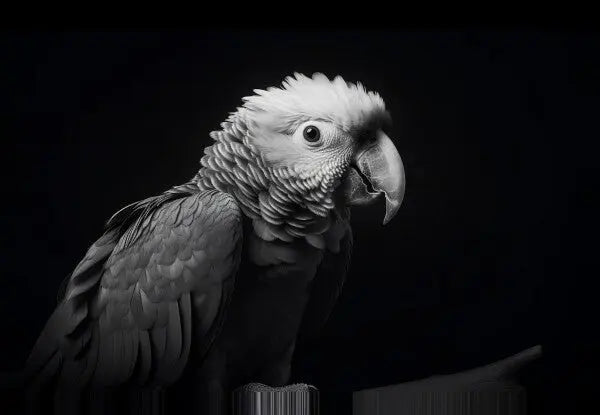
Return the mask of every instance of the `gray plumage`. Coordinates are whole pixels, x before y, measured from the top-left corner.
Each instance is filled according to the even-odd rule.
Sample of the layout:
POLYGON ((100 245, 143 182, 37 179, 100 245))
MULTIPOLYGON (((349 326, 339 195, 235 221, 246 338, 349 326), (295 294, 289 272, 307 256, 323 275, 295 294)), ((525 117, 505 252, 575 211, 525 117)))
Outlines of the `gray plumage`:
POLYGON ((99 405, 102 387, 140 388, 143 400, 156 409, 156 392, 168 387, 184 401, 195 401, 203 413, 225 413, 230 390, 246 383, 259 382, 274 386, 284 386, 290 378, 291 363, 298 336, 313 336, 323 327, 341 290, 350 260, 352 236, 349 220, 349 206, 370 203, 381 193, 386 197, 386 220, 397 212, 405 189, 401 159, 390 140, 380 129, 389 117, 380 97, 359 85, 347 84, 339 77, 331 81, 319 74, 310 79, 298 74, 293 78, 287 78, 282 89, 258 90, 211 135, 216 143, 206 148, 199 171, 189 182, 119 210, 108 222, 104 232, 60 288, 59 303, 34 346, 22 377, 35 391, 52 384, 58 413, 76 412, 83 406, 78 397, 92 390, 92 407, 99 405), (302 137, 306 125, 319 132, 316 140, 302 137))

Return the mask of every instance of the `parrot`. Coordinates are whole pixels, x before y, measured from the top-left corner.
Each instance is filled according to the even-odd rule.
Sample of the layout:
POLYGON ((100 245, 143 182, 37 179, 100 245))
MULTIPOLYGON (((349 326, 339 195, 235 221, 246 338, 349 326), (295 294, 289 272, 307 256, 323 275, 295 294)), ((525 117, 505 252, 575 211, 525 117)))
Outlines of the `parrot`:
POLYGON ((331 79, 320 72, 309 76, 298 73, 285 77, 280 86, 253 90, 213 133, 200 161, 200 168, 188 182, 122 208, 107 221, 103 232, 60 287, 57 304, 33 347, 20 377, 38 395, 49 386, 55 413, 101 412, 109 403, 108 391, 132 389, 140 393, 130 400, 139 412, 165 404, 164 391, 173 391, 174 402, 210 414, 226 414, 231 390, 252 381, 279 388, 290 380, 292 358, 299 337, 315 335, 323 328, 338 298, 348 272, 353 242, 349 209, 385 199, 384 226, 396 215, 404 199, 405 177, 403 161, 387 132, 392 119, 380 94, 368 90, 359 82, 351 83, 338 76, 331 79))

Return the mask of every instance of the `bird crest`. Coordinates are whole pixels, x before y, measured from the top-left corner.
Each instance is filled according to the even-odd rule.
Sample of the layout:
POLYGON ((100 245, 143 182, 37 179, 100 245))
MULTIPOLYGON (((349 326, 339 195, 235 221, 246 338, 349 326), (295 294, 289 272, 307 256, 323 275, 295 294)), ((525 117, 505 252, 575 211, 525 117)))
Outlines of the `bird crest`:
POLYGON ((332 122, 341 128, 349 132, 375 122, 380 124, 389 122, 389 115, 385 108, 385 103, 377 92, 367 91, 361 83, 348 83, 340 75, 331 80, 322 73, 315 73, 311 78, 299 73, 286 77, 281 87, 270 87, 265 90, 261 89, 254 89, 255 95, 244 97, 243 107, 251 111, 263 114, 271 119, 271 125, 276 129, 282 132, 291 132, 300 124, 309 120, 322 120, 332 122))

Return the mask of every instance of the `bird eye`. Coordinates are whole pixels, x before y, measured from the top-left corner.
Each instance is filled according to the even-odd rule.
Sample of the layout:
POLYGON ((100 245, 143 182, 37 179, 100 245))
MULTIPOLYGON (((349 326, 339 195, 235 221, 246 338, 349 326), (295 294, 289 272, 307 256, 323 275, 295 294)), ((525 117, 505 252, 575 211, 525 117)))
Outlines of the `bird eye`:
POLYGON ((314 126, 306 126, 303 132, 304 139, 309 142, 314 143, 320 140, 321 134, 318 128, 314 126))

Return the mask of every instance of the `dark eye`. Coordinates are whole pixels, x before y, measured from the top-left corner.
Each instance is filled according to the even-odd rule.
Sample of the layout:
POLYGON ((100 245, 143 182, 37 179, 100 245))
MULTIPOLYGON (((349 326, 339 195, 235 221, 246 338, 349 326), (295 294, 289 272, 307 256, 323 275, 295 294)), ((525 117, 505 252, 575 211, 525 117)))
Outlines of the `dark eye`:
POLYGON ((321 136, 320 132, 318 128, 314 126, 306 126, 303 132, 304 139, 309 142, 313 143, 319 141, 319 140, 321 136))

